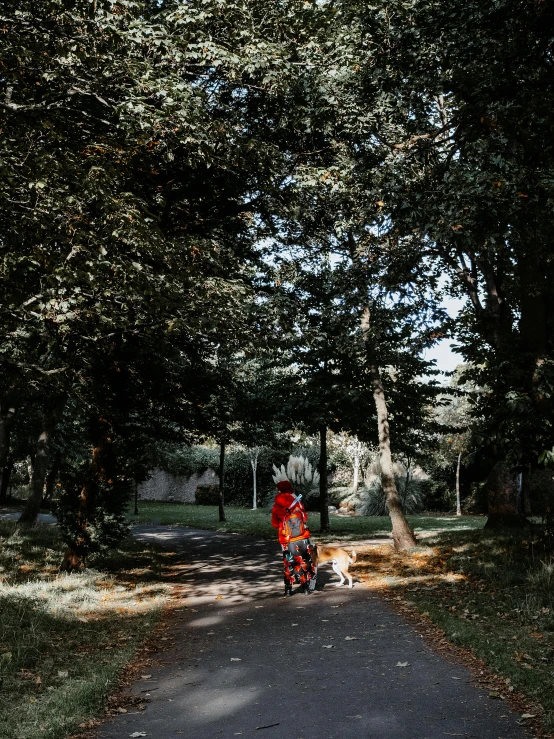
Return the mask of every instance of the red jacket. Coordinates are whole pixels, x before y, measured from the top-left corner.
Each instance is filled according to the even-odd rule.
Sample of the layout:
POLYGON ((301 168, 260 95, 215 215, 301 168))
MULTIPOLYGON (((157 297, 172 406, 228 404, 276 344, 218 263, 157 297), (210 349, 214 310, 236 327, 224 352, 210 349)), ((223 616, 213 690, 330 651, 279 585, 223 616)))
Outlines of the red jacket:
POLYGON ((310 537, 310 533, 307 527, 307 515, 304 507, 301 502, 295 502, 295 497, 293 494, 284 492, 276 495, 272 509, 272 518, 271 522, 273 527, 278 529, 279 543, 284 544, 289 543, 290 539, 282 534, 282 522, 289 509, 293 510, 296 512, 300 509, 306 527, 301 537, 296 537, 301 539, 310 537))

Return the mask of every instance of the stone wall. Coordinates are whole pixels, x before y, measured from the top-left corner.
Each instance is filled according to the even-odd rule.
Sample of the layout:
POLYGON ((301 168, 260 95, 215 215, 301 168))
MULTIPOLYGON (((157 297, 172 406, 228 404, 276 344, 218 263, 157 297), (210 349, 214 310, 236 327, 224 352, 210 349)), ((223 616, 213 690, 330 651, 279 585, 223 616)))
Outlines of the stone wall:
POLYGON ((146 500, 191 503, 195 503, 195 493, 198 485, 217 485, 219 481, 218 475, 213 469, 209 469, 201 474, 195 473, 191 477, 176 476, 159 469, 154 469, 151 473, 151 478, 138 486, 139 499, 146 500))

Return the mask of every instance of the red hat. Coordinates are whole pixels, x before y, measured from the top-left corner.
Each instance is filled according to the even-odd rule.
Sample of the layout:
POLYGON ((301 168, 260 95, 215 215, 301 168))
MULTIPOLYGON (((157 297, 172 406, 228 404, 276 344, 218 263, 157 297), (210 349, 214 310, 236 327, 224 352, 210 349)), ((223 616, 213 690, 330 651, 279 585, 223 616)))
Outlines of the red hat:
POLYGON ((289 480, 284 480, 279 482, 278 482, 276 486, 279 491, 283 493, 289 492, 293 494, 294 490, 289 480))

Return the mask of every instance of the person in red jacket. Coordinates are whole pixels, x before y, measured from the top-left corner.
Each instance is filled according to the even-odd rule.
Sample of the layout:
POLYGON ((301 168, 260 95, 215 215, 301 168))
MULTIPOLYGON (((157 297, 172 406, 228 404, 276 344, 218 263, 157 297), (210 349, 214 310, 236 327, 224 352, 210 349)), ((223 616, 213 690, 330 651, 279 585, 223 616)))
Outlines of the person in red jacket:
POLYGON ((312 558, 312 549, 309 530, 307 526, 307 516, 305 508, 301 501, 301 496, 296 496, 290 482, 286 480, 277 483, 278 493, 275 498, 272 510, 272 526, 278 530, 278 536, 283 552, 285 596, 292 596, 292 588, 295 583, 300 583, 303 587, 304 593, 309 594, 315 589, 316 579, 316 573, 312 558))

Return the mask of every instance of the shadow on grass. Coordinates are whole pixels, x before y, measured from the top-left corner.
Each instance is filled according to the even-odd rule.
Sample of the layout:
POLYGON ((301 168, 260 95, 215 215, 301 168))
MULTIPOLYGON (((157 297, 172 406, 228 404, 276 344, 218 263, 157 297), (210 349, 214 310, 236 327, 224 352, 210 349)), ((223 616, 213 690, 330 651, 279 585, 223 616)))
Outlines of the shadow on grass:
POLYGON ((120 550, 94 559, 95 568, 71 575, 57 573, 64 546, 57 528, 41 526, 19 532, 14 524, 3 522, 0 526, 0 677, 2 684, 0 703, 0 739, 61 739, 100 713, 109 687, 115 683, 119 672, 149 632, 167 598, 169 586, 162 582, 160 575, 165 555, 133 540, 124 543, 120 550))
POLYGON ((0 596, 0 613, 3 650, 0 654, 0 677, 2 684, 0 735, 3 739, 31 739, 39 736, 48 739, 60 739, 99 712, 109 685, 113 683, 122 667, 132 656, 134 650, 150 629, 149 620, 157 615, 151 610, 147 613, 127 614, 123 620, 118 612, 101 619, 78 617, 69 618, 66 611, 55 613, 38 598, 13 593, 0 596))

